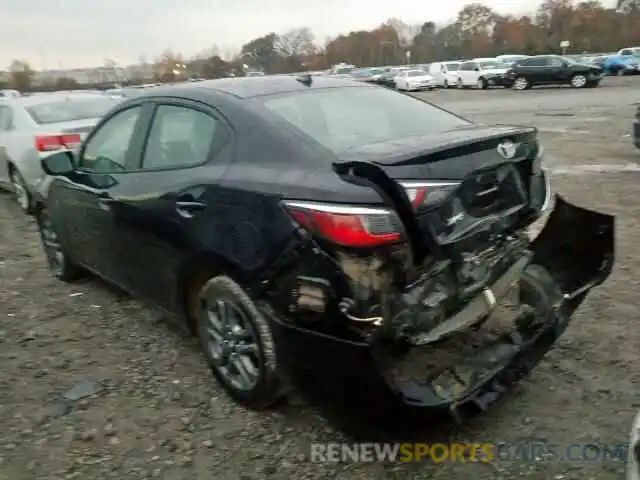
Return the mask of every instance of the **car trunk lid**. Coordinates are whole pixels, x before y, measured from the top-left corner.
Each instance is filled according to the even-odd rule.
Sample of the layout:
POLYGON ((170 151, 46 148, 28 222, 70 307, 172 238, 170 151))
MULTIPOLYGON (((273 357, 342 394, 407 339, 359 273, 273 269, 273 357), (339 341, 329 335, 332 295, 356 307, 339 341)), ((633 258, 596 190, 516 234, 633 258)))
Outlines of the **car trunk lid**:
POLYGON ((334 164, 334 169, 346 179, 355 176, 367 179, 391 204, 403 223, 417 264, 422 262, 427 253, 448 255, 447 250, 472 236, 489 238, 492 230, 509 228, 531 204, 531 177, 539 168, 539 149, 536 129, 520 127, 485 127, 476 125, 422 137, 381 143, 346 152, 340 156, 342 162, 334 164))

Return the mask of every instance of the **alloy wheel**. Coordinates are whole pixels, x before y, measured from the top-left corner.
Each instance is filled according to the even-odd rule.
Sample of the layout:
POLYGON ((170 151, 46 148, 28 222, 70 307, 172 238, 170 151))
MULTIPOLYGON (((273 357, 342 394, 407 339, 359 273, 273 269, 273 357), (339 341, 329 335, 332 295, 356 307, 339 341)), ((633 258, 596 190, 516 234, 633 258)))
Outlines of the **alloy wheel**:
POLYGON ((260 379, 260 368, 262 361, 262 357, 258 342, 258 337, 250 320, 242 310, 230 300, 213 298, 205 293, 201 301, 201 315, 205 316, 202 327, 202 334, 206 349, 213 366, 220 376, 234 388, 241 391, 248 391, 254 388, 260 379))
POLYGON ((580 88, 584 87, 587 83, 587 78, 583 75, 576 75, 572 77, 571 81, 571 85, 575 88, 580 88))
POLYGON ((30 201, 29 194, 26 186, 20 174, 15 170, 11 170, 11 181, 13 189, 15 200, 19 206, 23 211, 29 211, 30 201))
POLYGON ((523 77, 519 77, 514 81, 513 88, 516 90, 522 90, 526 89, 528 85, 528 81, 523 77))
POLYGON ((61 276, 64 272, 66 259, 58 236, 48 215, 44 210, 39 215, 39 228, 45 254, 50 267, 55 276, 61 276))

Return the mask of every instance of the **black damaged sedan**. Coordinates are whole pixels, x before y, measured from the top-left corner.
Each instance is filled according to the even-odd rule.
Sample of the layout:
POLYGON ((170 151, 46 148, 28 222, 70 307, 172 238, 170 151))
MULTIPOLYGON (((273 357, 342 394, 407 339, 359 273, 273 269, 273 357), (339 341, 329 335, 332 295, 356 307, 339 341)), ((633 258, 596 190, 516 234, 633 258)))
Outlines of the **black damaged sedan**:
POLYGON ((223 79, 150 90, 120 104, 97 125, 76 156, 62 152, 42 160, 48 177, 37 199, 37 222, 50 269, 58 279, 69 282, 88 271, 178 316, 200 340, 205 358, 219 382, 234 400, 252 409, 274 405, 292 384, 302 391, 329 393, 332 399, 374 419, 464 419, 484 409, 535 366, 565 328, 589 291, 607 278, 614 262, 614 218, 573 205, 551 193, 536 129, 516 126, 481 126, 421 100, 386 89, 343 79, 304 76, 223 79), (418 352, 422 361, 411 376, 397 375, 395 367, 418 352), (532 241, 527 229, 546 212, 549 216, 544 230, 532 241), (509 302, 509 317, 495 321, 495 312, 509 302))

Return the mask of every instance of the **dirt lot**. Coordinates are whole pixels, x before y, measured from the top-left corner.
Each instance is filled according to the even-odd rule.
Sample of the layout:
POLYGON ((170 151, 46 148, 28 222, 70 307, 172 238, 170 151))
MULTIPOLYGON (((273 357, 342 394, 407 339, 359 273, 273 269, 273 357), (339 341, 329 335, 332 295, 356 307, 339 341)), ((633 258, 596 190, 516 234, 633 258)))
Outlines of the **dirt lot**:
MULTIPOLYGON (((211 379, 193 341, 161 321, 158 314, 92 280, 70 286, 53 280, 47 271, 33 222, 20 214, 5 194, 0 201, 0 480, 45 479, 140 479, 336 478, 495 479, 620 479, 625 465, 619 462, 596 461, 581 463, 538 461, 485 464, 397 465, 367 464, 313 464, 305 460, 311 442, 345 440, 327 422, 298 400, 269 414, 254 414, 233 406, 211 379), (72 386, 102 390, 74 402, 71 412, 59 400, 72 386)), ((640 152, 633 149, 629 135, 634 101, 640 101, 640 77, 609 80, 597 90, 544 89, 525 92, 497 91, 453 91, 424 93, 437 103, 480 122, 535 124, 541 129, 555 188, 571 201, 618 215, 617 266, 611 279, 591 295, 560 342, 537 369, 495 407, 466 426, 451 432, 451 440, 485 442, 538 440, 560 445, 582 442, 614 445, 625 441, 639 398, 638 346, 640 342, 638 284, 640 228, 639 169, 640 152)))

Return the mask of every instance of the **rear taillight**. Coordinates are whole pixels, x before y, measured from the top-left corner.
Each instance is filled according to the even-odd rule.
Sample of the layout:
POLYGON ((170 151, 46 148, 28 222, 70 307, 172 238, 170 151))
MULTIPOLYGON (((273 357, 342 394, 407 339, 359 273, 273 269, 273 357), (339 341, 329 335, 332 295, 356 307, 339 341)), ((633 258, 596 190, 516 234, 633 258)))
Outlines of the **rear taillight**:
POLYGON ((388 209, 325 204, 308 202, 285 202, 284 206, 293 219, 300 225, 312 233, 322 237, 336 244, 349 247, 375 247, 398 242, 403 239, 403 233, 399 221, 394 213, 388 209))
POLYGON ((78 134, 62 134, 60 135, 40 135, 35 137, 35 145, 38 152, 49 152, 64 149, 75 149, 81 142, 81 136, 78 134))
POLYGON ((400 182, 404 188, 407 195, 415 210, 426 207, 436 206, 449 196, 460 184, 460 182, 438 181, 432 182, 400 182))

